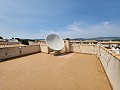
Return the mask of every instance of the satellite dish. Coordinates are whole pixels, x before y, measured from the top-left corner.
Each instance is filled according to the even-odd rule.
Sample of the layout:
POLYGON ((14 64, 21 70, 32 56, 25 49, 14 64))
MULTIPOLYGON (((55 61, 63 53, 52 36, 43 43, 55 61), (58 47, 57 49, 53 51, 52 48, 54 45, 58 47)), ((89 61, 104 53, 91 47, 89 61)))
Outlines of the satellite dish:
POLYGON ((62 50, 64 47, 64 43, 63 39, 58 36, 59 35, 53 34, 51 34, 47 36, 46 41, 47 46, 52 49, 56 51, 62 50))

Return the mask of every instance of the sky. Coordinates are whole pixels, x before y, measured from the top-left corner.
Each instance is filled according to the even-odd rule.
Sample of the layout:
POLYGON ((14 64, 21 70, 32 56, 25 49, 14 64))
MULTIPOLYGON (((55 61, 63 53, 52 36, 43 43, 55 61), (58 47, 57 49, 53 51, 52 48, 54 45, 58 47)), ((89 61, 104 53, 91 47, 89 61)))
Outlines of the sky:
POLYGON ((11 37, 18 38, 24 38, 37 39, 41 39, 46 38, 47 35, 52 34, 56 34, 62 37, 63 38, 84 38, 105 37, 109 37, 107 36, 114 37, 120 37, 120 0, 0 0, 0 35, 4 38, 13 38, 11 37))

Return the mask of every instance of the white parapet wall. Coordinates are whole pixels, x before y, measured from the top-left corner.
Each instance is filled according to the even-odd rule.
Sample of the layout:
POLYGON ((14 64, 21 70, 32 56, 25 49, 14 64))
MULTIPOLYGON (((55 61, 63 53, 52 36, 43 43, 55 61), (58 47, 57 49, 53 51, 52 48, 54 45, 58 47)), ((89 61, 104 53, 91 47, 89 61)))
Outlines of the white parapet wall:
POLYGON ((84 53, 91 54, 95 54, 95 45, 86 45, 82 44, 84 45, 80 44, 82 45, 78 44, 72 44, 74 45, 70 45, 70 52, 84 53))
POLYGON ((38 45, 27 45, 29 46, 24 46, 10 47, 0 48, 0 59, 5 59, 14 57, 19 56, 25 55, 33 53, 40 52, 40 46, 38 45))
POLYGON ((20 42, 0 42, 0 45, 10 45, 21 44, 20 42))
POLYGON ((111 52, 107 49, 101 46, 96 46, 95 50, 96 48, 96 54, 99 59, 100 59, 106 73, 111 84, 113 88, 113 90, 120 90, 120 59, 118 58, 117 57, 117 56, 120 57, 120 55, 117 55, 113 53, 109 53, 111 52))
POLYGON ((41 52, 45 53, 49 53, 49 47, 45 44, 40 44, 40 46, 41 52))

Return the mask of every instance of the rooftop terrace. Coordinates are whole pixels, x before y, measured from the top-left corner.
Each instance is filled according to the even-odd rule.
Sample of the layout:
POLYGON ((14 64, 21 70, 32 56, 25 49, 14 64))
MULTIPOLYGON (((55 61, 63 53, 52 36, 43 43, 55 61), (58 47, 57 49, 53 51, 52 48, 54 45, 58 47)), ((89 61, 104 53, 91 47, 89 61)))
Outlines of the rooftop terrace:
POLYGON ((59 56, 53 56, 48 54, 40 53, 36 53, 38 54, 33 54, 31 55, 18 58, 10 60, 3 62, 0 63, 0 90, 111 90, 111 87, 108 80, 100 61, 95 55, 83 54, 72 53, 59 56))

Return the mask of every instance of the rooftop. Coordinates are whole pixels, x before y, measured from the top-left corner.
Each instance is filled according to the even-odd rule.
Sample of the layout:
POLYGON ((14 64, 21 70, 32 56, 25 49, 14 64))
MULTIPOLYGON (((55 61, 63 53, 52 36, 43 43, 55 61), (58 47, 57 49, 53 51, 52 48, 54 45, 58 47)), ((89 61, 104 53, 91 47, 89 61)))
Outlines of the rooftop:
POLYGON ((82 54, 72 53, 59 56, 53 56, 48 54, 40 53, 36 53, 38 54, 33 54, 31 55, 18 58, 10 60, 3 62, 0 63, 0 90, 18 90, 16 89, 23 90, 67 90, 111 90, 111 87, 108 80, 103 68, 101 64, 99 59, 94 55, 82 54))

